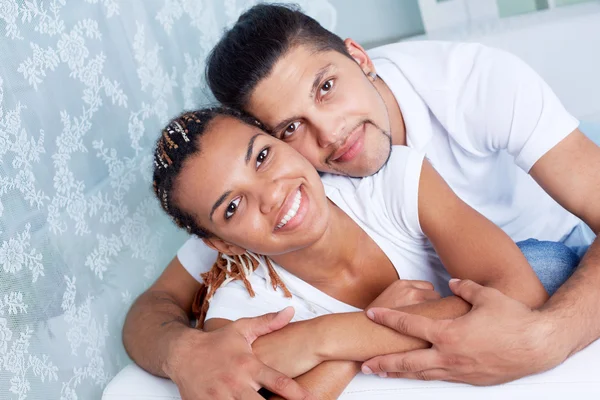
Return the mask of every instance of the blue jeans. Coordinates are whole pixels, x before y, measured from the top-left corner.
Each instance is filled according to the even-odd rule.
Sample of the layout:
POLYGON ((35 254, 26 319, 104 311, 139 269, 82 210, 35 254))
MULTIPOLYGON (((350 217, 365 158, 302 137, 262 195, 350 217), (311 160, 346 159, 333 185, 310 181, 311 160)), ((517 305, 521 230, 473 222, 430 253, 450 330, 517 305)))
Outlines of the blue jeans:
POLYGON ((551 295, 570 277, 579 264, 579 263, 595 236, 587 226, 580 224, 568 235, 561 242, 541 241, 534 239, 530 239, 516 243, 523 253, 545 288, 547 292, 551 295))

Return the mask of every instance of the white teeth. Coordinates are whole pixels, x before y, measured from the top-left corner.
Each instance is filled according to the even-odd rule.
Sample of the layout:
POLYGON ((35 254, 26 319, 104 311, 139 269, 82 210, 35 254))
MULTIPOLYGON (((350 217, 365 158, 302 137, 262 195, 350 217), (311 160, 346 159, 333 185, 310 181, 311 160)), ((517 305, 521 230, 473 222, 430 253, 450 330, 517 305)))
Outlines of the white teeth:
POLYGON ((279 224, 277 225, 276 229, 279 229, 286 225, 296 214, 299 208, 301 201, 302 197, 300 189, 298 189, 297 193, 296 193, 294 201, 292 205, 286 214, 281 220, 279 224))

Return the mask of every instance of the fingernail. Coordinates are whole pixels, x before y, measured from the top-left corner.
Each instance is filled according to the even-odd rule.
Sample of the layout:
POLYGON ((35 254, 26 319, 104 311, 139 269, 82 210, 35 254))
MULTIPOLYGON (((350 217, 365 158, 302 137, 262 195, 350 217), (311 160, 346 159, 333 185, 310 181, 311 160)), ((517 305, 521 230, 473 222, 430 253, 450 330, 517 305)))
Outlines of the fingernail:
POLYGON ((454 278, 452 279, 450 279, 449 283, 455 283, 460 282, 460 279, 454 278))
POLYGON ((381 372, 383 373, 379 373, 379 377, 384 378, 386 378, 387 377, 387 373, 385 372, 381 372))
POLYGON ((372 320, 373 320, 375 316, 373 311, 372 310, 368 310, 367 313, 367 317, 372 320))
POLYGON ((373 372, 368 366, 364 365, 362 367, 362 372, 367 375, 372 374, 373 372))

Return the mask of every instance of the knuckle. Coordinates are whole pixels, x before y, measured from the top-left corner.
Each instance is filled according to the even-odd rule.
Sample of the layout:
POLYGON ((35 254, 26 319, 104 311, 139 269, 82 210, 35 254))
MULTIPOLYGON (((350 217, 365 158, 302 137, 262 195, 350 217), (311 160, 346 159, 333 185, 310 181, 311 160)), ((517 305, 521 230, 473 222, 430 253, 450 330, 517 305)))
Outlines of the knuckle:
POLYGON ((377 359, 376 363, 373 364, 371 368, 374 373, 385 372, 387 372, 384 363, 384 359, 382 358, 378 358, 380 359, 377 359))
POLYGON ((462 358, 454 355, 450 355, 446 357, 445 358, 444 363, 446 367, 458 367, 463 365, 464 364, 462 358))
POLYGON ((206 389, 206 393, 211 397, 209 398, 214 398, 217 396, 218 392, 216 387, 210 386, 206 389))
POLYGON ((417 378, 417 379, 421 380, 426 381, 432 380, 430 376, 427 371, 417 371, 415 374, 417 378))
POLYGON ((438 334, 438 338, 439 338, 438 342, 442 344, 451 345, 455 343, 456 343, 455 334, 449 331, 445 331, 438 334))
POLYGON ((219 376, 218 379, 220 383, 221 384, 225 387, 230 387, 234 385, 235 381, 235 380, 234 376, 229 373, 227 373, 219 376))
POLYGON ((398 316, 392 325, 394 329, 400 332, 407 332, 408 330, 408 324, 407 319, 402 316, 398 316))
POLYGON ((278 375, 275 379, 273 383, 274 388, 278 391, 282 391, 284 390, 293 382, 292 379, 284 375, 278 375))
POLYGON ((254 359, 255 358, 248 354, 244 354, 236 356, 233 362, 236 367, 240 369, 246 369, 250 367, 253 363, 254 359))
POLYGON ((439 345, 447 345, 452 346, 458 342, 461 335, 456 332, 446 325, 442 325, 432 333, 432 338, 435 343, 439 345))
POLYGON ((413 362, 407 359, 402 359, 404 360, 399 360, 396 364, 397 372, 411 372, 417 369, 413 362))

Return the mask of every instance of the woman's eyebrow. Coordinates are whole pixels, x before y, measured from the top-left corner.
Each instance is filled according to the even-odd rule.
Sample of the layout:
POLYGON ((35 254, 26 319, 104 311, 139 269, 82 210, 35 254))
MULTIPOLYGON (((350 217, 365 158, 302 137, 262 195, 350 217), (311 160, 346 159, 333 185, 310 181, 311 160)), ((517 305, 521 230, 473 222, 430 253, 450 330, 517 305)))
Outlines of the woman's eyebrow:
POLYGON ((262 134, 258 133, 257 132, 249 141, 247 151, 245 159, 246 164, 248 164, 249 161, 253 152, 253 147, 255 139, 260 135, 262 134))
POLYGON ((219 197, 219 198, 214 204, 211 210, 210 215, 209 217, 211 222, 212 222, 213 215, 217 208, 231 195, 232 191, 228 191, 219 197))
MULTIPOLYGON (((214 204, 211 210, 209 217, 212 223, 212 218, 214 213, 221 205, 230 195, 233 191, 228 191, 219 197, 219 198, 214 204)), ((245 158, 245 163, 248 164, 253 153, 253 149, 254 143, 257 137, 261 135, 261 133, 257 133, 251 137, 248 143, 247 152, 245 158)))

